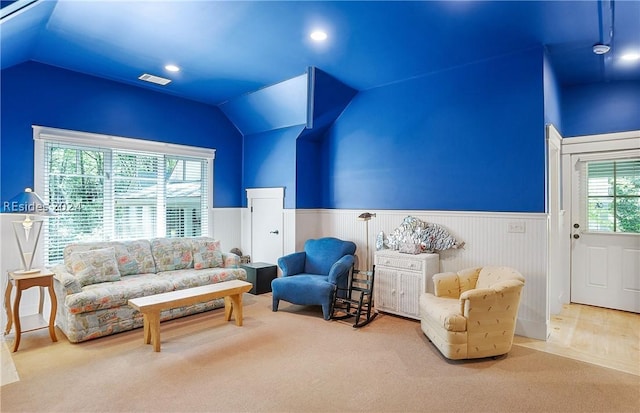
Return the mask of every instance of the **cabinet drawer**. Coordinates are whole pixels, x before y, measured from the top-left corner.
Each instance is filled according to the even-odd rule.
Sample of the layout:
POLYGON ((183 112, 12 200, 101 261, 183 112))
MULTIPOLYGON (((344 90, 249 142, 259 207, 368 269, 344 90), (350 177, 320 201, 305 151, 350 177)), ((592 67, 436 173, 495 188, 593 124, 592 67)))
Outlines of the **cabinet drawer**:
POLYGON ((389 257, 380 256, 376 256, 376 265, 380 265, 388 267, 417 271, 423 271, 423 260, 413 260, 405 258, 401 259, 389 257))

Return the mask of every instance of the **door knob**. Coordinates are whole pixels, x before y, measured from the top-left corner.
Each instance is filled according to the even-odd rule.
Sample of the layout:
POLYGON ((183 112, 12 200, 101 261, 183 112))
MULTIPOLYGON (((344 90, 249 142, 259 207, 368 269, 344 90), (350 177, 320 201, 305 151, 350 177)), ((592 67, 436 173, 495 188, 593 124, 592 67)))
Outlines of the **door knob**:
POLYGON ((578 234, 573 234, 573 238, 576 239, 580 238, 580 235, 578 234))
POLYGON ((278 230, 273 230, 275 231, 270 231, 270 234, 277 234, 275 235, 279 234, 279 231, 278 230))
POLYGON ((581 226, 577 223, 576 223, 572 226, 577 229, 578 228, 581 226))

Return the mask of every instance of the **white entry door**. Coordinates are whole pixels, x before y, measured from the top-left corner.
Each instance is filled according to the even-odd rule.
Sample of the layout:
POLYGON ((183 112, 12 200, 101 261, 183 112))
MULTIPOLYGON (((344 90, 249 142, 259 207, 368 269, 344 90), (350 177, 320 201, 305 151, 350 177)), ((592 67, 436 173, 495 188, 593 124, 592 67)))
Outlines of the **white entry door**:
POLYGON ((283 256, 283 202, 284 188, 260 188, 247 190, 248 205, 251 216, 251 258, 252 262, 263 262, 276 264, 279 257, 283 256))
POLYGON ((636 150, 627 152, 572 155, 572 222, 571 234, 572 240, 571 263, 571 298, 572 302, 640 313, 640 159, 636 150))

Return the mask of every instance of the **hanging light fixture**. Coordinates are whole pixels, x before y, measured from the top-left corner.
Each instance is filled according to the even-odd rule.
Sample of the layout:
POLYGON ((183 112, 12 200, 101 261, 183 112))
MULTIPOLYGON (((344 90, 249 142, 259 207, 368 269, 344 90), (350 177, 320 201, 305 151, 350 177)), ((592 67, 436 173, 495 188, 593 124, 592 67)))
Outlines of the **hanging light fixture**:
POLYGON ((48 217, 57 215, 45 203, 31 188, 26 188, 25 190, 8 201, 3 203, 2 208, 2 213, 11 214, 18 214, 25 215, 24 219, 20 221, 12 221, 15 238, 17 243, 22 264, 22 269, 15 272, 21 274, 35 273, 40 271, 40 269, 33 269, 32 266, 42 227, 43 221, 36 217, 48 217))

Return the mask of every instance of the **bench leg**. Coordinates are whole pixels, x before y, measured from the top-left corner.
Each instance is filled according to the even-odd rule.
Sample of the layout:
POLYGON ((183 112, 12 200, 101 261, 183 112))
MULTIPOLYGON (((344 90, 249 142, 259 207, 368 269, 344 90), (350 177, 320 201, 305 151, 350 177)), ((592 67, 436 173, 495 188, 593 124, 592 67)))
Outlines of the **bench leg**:
POLYGON ((151 342, 153 345, 155 352, 160 352, 160 316, 159 312, 151 312, 145 315, 145 344, 149 344, 151 342))
POLYGON ((235 322, 237 326, 242 326, 243 324, 243 313, 242 298, 242 294, 237 294, 229 297, 232 304, 232 309, 235 309, 235 322))
POLYGON ((144 344, 150 344, 151 340, 151 336, 149 322, 149 317, 148 313, 143 313, 143 322, 144 334, 143 341, 144 339, 144 344))
POLYGON ((230 321, 231 317, 233 313, 233 304, 229 295, 224 297, 225 313, 225 321, 230 321))

